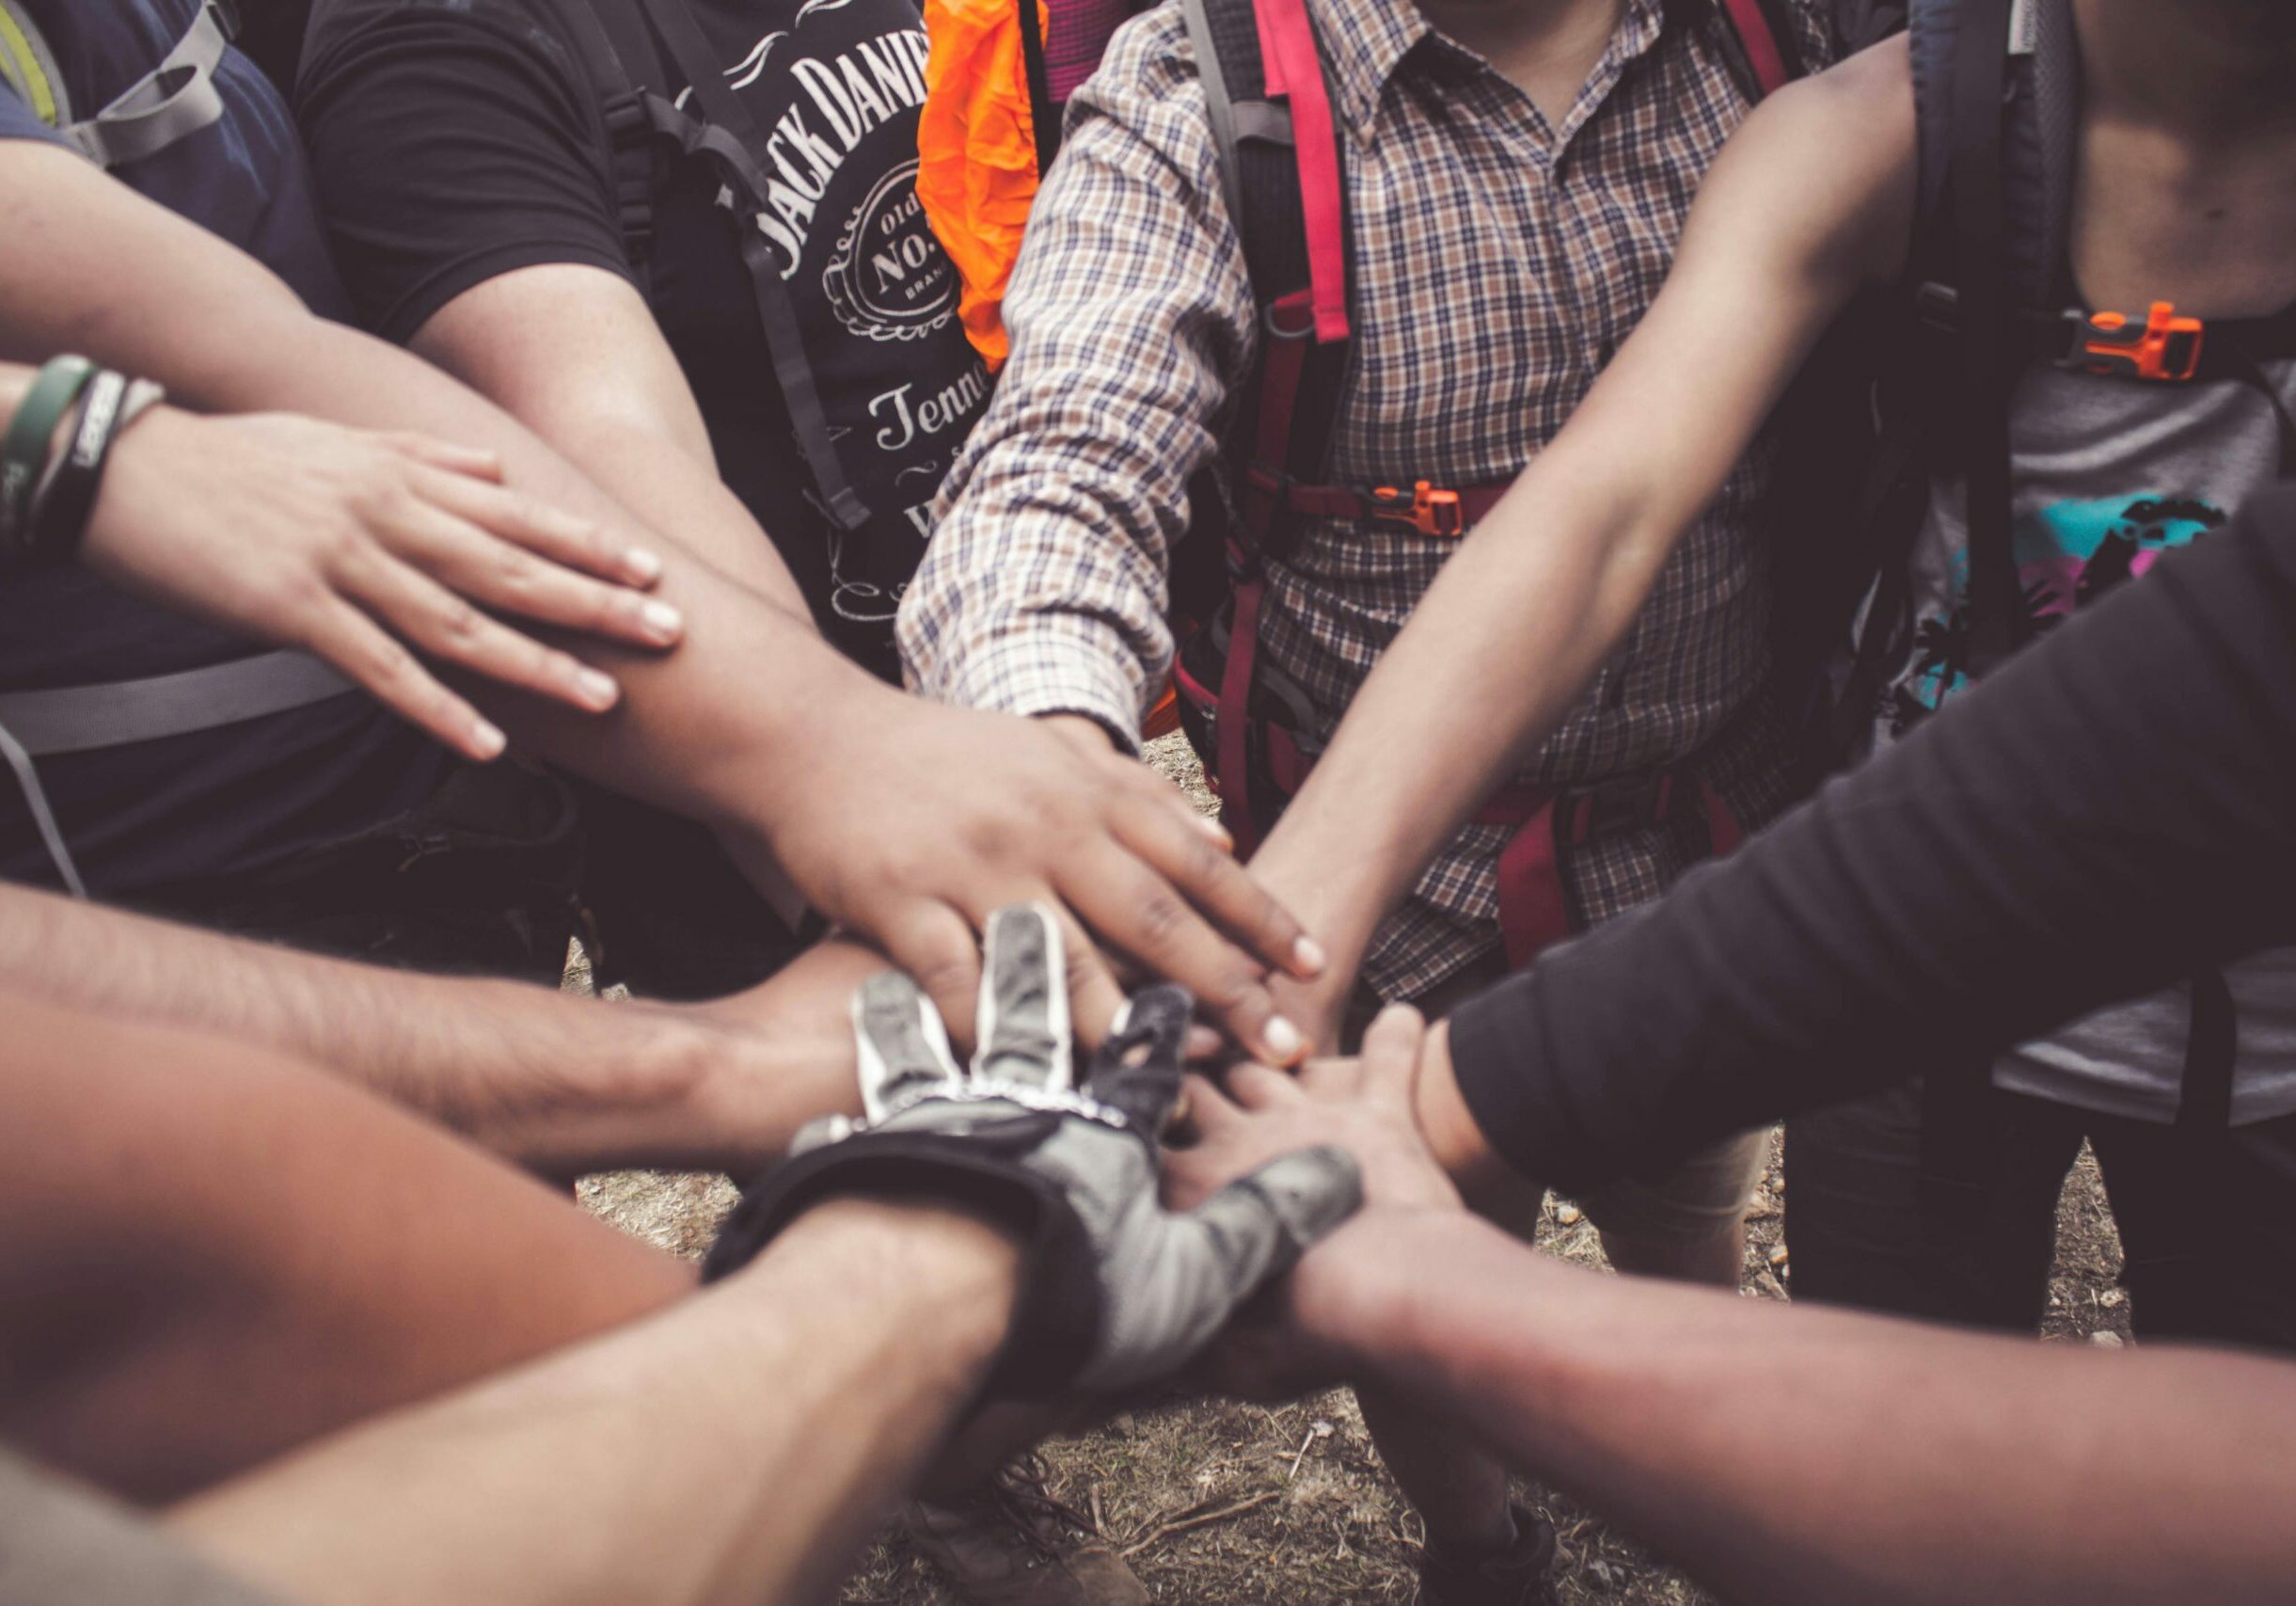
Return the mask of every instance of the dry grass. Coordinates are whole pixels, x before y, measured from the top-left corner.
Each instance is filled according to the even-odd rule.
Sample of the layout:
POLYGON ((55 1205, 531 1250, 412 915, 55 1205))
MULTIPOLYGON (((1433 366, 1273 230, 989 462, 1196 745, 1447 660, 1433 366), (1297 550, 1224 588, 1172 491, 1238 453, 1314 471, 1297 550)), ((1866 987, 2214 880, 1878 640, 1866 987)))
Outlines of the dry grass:
MULTIPOLYGON (((1276 1409, 1224 1402, 1180 1401, 1123 1415, 1098 1430, 1046 1447, 1053 1492, 1082 1512, 1098 1513, 1103 1535, 1131 1557, 1156 1601, 1180 1606, 1406 1606, 1413 1595, 1420 1528, 1377 1460, 1352 1399, 1337 1391, 1276 1409)), ((2084 1155, 2065 1192, 2049 1320, 2051 1337, 2080 1342, 2099 1331, 2128 1336, 2128 1306, 2114 1283, 2120 1254, 2093 1161, 2084 1155)), ((1609 1606, 1705 1606, 1711 1598, 1584 1509, 1528 1487, 1525 1492, 1552 1515, 1560 1534, 1561 1599, 1609 1606)), ((590 1178, 580 1186, 583 1202, 608 1219, 680 1255, 699 1256, 735 1196, 723 1178, 630 1172, 590 1178)), ((863 1557, 841 1598, 851 1606, 955 1606, 956 1597, 895 1537, 887 1537, 863 1557)), ((1787 1298, 1791 1265, 1773 1270, 1769 1257, 1780 1247, 1783 1187, 1774 1139, 1771 1168, 1753 1201, 1741 1292, 1748 1297, 1787 1298)), ((1590 1222, 1564 1226, 1551 1201, 1536 1237, 1541 1248, 1591 1267, 1603 1264, 1598 1239, 1590 1222)), ((1176 738, 1155 746, 1149 759, 1209 811, 1211 801, 1187 748, 1176 738)), ((1747 1446, 1748 1476, 1761 1476, 1759 1444, 1747 1446)))

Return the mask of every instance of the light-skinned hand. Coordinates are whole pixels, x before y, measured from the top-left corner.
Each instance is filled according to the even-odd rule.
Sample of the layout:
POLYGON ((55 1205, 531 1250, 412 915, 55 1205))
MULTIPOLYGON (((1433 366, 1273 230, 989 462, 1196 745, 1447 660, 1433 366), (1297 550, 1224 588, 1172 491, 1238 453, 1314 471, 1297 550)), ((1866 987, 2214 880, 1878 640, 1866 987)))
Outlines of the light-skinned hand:
POLYGON ((286 414, 203 416, 163 405, 151 410, 117 441, 80 554, 85 564, 125 588, 227 628, 312 652, 404 717, 467 757, 483 762, 504 751, 504 735, 435 675, 426 659, 597 713, 612 707, 620 692, 612 677, 500 622, 505 614, 657 650, 674 645, 684 627, 676 609, 645 594, 662 571, 657 555, 505 486, 495 456, 410 434, 378 434, 286 414))

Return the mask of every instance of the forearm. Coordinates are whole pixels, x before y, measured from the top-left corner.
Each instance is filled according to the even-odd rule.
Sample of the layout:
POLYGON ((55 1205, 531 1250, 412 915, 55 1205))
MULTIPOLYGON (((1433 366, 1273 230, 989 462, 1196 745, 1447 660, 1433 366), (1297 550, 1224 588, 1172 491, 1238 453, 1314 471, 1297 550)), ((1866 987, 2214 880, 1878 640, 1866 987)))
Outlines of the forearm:
POLYGON ((744 1272, 668 1313, 458 1395, 360 1428, 179 1509, 177 1529, 233 1569, 315 1606, 411 1600, 729 1602, 816 1599, 970 1400, 1002 1342, 1018 1281, 1018 1252, 1006 1238, 969 1219, 926 1209, 851 1202, 816 1209, 744 1272))
POLYGON ((1605 494, 1608 481, 1576 474, 1566 460, 1533 464, 1492 517, 1451 558, 1356 696, 1302 790, 1253 862, 1254 871, 1327 943, 1340 970, 1352 975, 1381 919, 1400 902, 1435 854, 1563 716, 1626 632, 1672 539, 1658 510, 1605 494))
MULTIPOLYGON (((39 360, 59 350, 79 350, 117 369, 160 380, 184 405, 217 411, 288 410, 374 429, 412 429, 498 454, 509 483, 541 500, 615 530, 636 531, 631 515, 502 409, 409 353, 311 315, 286 285, 245 255, 87 169, 75 156, 44 149, 10 151, 0 178, 0 224, 24 242, 0 275, 0 355, 39 360)), ((801 708, 830 716, 841 697, 867 695, 866 677, 820 640, 809 621, 733 580, 678 544, 675 533, 645 533, 639 542, 676 553, 656 589, 687 621, 682 646, 668 655, 622 649, 586 639, 574 645, 621 682, 623 700, 607 718, 566 711, 516 693, 471 688, 523 746, 582 773, 713 821, 755 821, 765 752, 786 758, 785 729, 801 708)))
POLYGON ((0 886, 0 983, 88 1014, 191 1028, 291 1056, 423 1113, 513 1160, 558 1175, 639 1163, 752 1169, 780 1153, 800 1123, 848 1101, 851 1054, 844 1010, 858 972, 878 963, 868 956, 821 952, 718 1014, 579 999, 519 983, 434 977, 353 964, 222 936, 23 888, 0 886))
POLYGON ((644 300, 628 282, 599 268, 562 263, 518 269, 488 280, 455 297, 428 319, 410 342, 413 350, 492 400, 584 473, 593 484, 654 528, 668 531, 739 583, 769 598, 798 618, 810 618, 806 602, 768 535, 720 477, 706 424, 686 378, 644 300))
POLYGON ((2234 1602, 2279 1598, 2296 1564, 2296 1534, 2285 1519, 2296 1487, 2296 1371, 2281 1361, 2171 1346, 2115 1357, 1809 1308, 1790 1309, 1638 1279, 1598 1277, 1538 1256, 1472 1217, 1448 1216, 1437 1224, 1391 1217, 1353 1226, 1388 1267, 1373 1340, 1354 1346, 1354 1362, 1469 1426, 1518 1468, 1552 1481, 1653 1542, 1729 1598, 1781 1602, 2234 1602), (1750 1475, 1749 1447, 1759 1444, 1760 1475, 1750 1475))
POLYGON ((1468 536, 1375 668, 1256 867, 1349 957, 1497 784, 1546 739, 1625 636, 1676 544, 1723 487, 1818 339, 1861 283, 1890 280, 1899 270, 1913 183, 1912 106, 1903 57, 1877 52, 1771 96, 1734 135, 1703 181, 1667 284, 1554 440, 1538 447, 1509 494, 1468 536))
POLYGON ((1457 1012, 1449 1040, 1460 1084, 1482 1131, 1519 1169, 1565 1187, 1590 1186, 1624 1166, 1937 1068, 1974 1061, 2082 1012, 2287 938, 2296 928, 2285 893, 2296 863, 2296 501, 2266 497, 2225 530, 2058 630, 1860 771, 1839 782, 1727 862, 1695 873, 1661 904, 1597 930, 1457 1012))

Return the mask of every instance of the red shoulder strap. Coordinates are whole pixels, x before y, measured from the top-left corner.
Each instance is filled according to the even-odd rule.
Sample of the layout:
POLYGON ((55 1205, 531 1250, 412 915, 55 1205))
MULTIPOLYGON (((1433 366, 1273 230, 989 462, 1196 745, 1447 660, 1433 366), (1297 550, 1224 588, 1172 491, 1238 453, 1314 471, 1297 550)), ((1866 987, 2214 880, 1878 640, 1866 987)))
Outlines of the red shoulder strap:
POLYGON ((1777 92, 1798 74, 1788 65, 1788 55, 1759 0, 1720 0, 1723 17, 1734 32, 1763 96, 1777 92))
POLYGON ((1291 114, 1306 235, 1315 338, 1320 342, 1345 341, 1350 334, 1345 284, 1346 257, 1340 168, 1329 93, 1305 0, 1253 0, 1259 35, 1266 96, 1287 98, 1291 114))

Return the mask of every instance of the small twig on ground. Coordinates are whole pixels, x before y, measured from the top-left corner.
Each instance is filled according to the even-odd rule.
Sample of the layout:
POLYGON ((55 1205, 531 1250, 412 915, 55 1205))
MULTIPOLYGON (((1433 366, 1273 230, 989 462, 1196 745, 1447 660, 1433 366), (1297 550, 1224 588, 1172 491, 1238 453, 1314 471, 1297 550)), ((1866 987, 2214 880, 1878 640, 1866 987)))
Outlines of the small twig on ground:
POLYGON ((1090 1487, 1089 1503, 1094 1534, 1098 1537, 1105 1534, 1105 1522, 1101 1502, 1100 1487, 1097 1482, 1090 1487))
POLYGON ((1127 1560, 1164 1539, 1236 1517, 1278 1499, 1282 1490, 1269 1490, 1249 1499, 1223 1508, 1164 1522, 1138 1539, 1123 1548, 1117 1554, 1127 1560))
POLYGON ((1310 1447, 1319 1439, 1330 1436, 1334 1430, 1332 1423, 1327 1421, 1318 1420, 1312 1425, 1294 1456, 1287 1474, 1286 1483, 1290 1485, 1294 1480, 1306 1455, 1310 1447))

